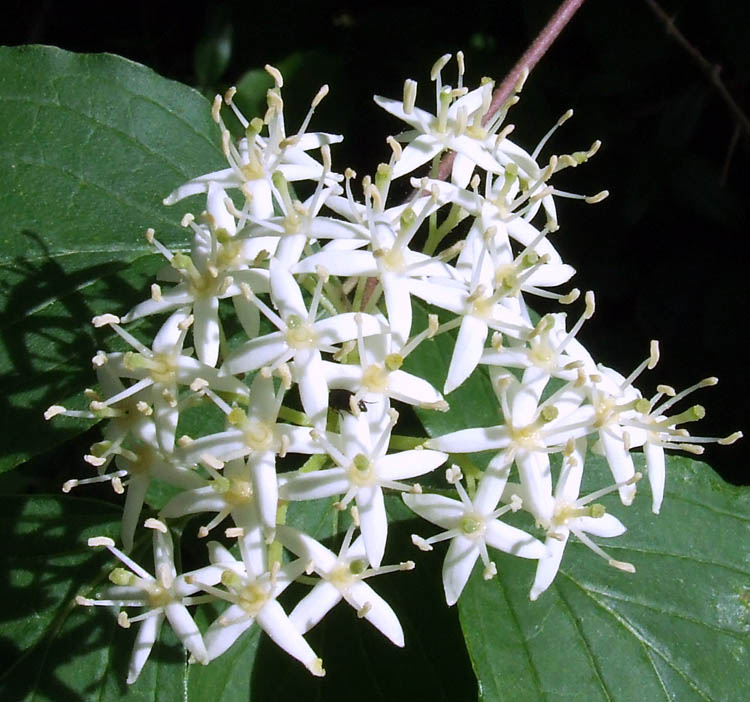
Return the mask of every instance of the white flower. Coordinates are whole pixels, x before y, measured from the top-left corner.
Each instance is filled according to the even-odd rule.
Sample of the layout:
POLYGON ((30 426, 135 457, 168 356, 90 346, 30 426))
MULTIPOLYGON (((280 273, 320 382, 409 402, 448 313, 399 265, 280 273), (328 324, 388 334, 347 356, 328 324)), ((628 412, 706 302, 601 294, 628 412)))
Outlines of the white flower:
POLYGON ((317 624, 342 598, 357 611, 358 616, 366 619, 378 629, 397 646, 404 647, 404 634, 397 617, 391 608, 364 580, 371 577, 391 572, 412 569, 415 563, 408 561, 395 566, 368 567, 363 538, 359 536, 352 544, 354 524, 347 530, 338 556, 310 536, 290 527, 284 526, 278 528, 277 537, 287 548, 305 561, 309 561, 322 580, 296 605, 289 618, 301 632, 305 633, 317 624))
POLYGON ((248 629, 255 623, 268 634, 273 641, 292 656, 304 664, 313 675, 320 676, 325 675, 322 662, 290 620, 276 599, 305 569, 306 565, 301 559, 281 566, 277 561, 268 572, 254 572, 252 559, 247 555, 244 541, 240 537, 239 544, 243 558, 239 562, 222 546, 214 541, 209 544, 212 563, 222 567, 221 582, 227 590, 221 590, 195 578, 195 585, 218 598, 231 602, 230 606, 210 625, 204 636, 209 659, 213 660, 224 652, 248 629))
POLYGON ((320 432, 315 434, 337 467, 312 472, 297 472, 289 474, 280 488, 279 494, 282 499, 293 500, 317 499, 339 494, 345 495, 339 505, 343 509, 354 498, 361 520, 361 529, 369 562, 376 567, 380 565, 386 544, 388 523, 382 489, 387 488, 409 492, 413 487, 400 481, 431 472, 447 459, 447 454, 429 450, 409 450, 386 455, 393 423, 388 423, 382 431, 372 435, 366 412, 355 416, 344 412, 342 419, 342 434, 336 445, 320 432))
POLYGON ((248 333, 257 333, 257 321, 248 317, 257 317, 257 310, 247 299, 244 292, 248 288, 255 294, 269 292, 268 270, 250 266, 257 255, 259 247, 255 242, 236 237, 237 229, 234 217, 230 214, 225 203, 227 196, 223 189, 209 185, 207 210, 200 224, 196 224, 190 215, 183 219, 183 223, 191 227, 194 233, 191 254, 179 253, 173 254, 154 238, 152 229, 147 234, 148 238, 169 262, 169 266, 160 272, 160 278, 178 282, 174 287, 164 290, 158 285, 152 286, 152 298, 138 304, 125 315, 122 321, 129 322, 142 317, 183 307, 192 311, 193 319, 192 331, 198 358, 207 365, 215 366, 218 360, 222 333, 219 317, 219 300, 232 297, 238 317, 248 333))
POLYGON ((135 617, 128 617, 124 611, 119 614, 118 621, 125 628, 136 622, 141 622, 131 658, 127 683, 135 682, 147 660, 165 617, 185 647, 197 661, 205 665, 209 658, 203 638, 186 607, 214 599, 206 596, 192 597, 200 589, 190 581, 192 576, 206 583, 217 583, 221 575, 221 569, 211 566, 178 576, 175 568, 171 535, 164 524, 155 520, 147 520, 146 526, 153 528, 153 549, 156 578, 114 546, 114 542, 106 537, 89 538, 89 545, 95 547, 104 546, 129 569, 117 568, 109 576, 114 585, 105 594, 106 598, 93 600, 79 596, 75 599, 79 605, 143 607, 147 611, 135 617))
POLYGON ((248 388, 237 379, 221 373, 217 369, 183 353, 185 337, 194 318, 183 308, 172 313, 156 335, 150 349, 121 327, 113 315, 105 315, 94 320, 96 326, 107 324, 133 348, 135 352, 105 354, 104 360, 118 377, 132 379, 137 381, 123 391, 100 402, 92 403, 92 410, 114 404, 129 396, 149 388, 149 398, 153 407, 153 416, 157 431, 158 444, 168 454, 174 449, 175 433, 179 415, 178 403, 180 386, 190 386, 196 381, 209 386, 212 390, 247 397, 248 388))
POLYGON ((312 273, 321 267, 331 274, 339 276, 377 277, 384 296, 390 330, 398 346, 404 346, 411 332, 412 314, 410 285, 413 280, 432 275, 447 276, 449 272, 446 263, 411 249, 409 245, 426 218, 440 207, 435 197, 418 197, 406 205, 385 209, 382 195, 374 185, 370 184, 365 193, 368 205, 353 208, 354 212, 341 209, 356 221, 365 224, 370 235, 370 250, 354 250, 343 252, 338 248, 326 248, 303 259, 293 269, 293 273, 312 273))
POLYGON ((398 352, 390 350, 394 347, 393 336, 387 333, 371 335, 365 338, 358 333, 358 349, 359 364, 322 362, 329 389, 342 389, 353 393, 349 406, 356 409, 361 401, 365 403, 379 405, 385 410, 391 405, 386 401, 391 399, 426 408, 444 410, 448 407, 440 393, 426 380, 400 369, 406 356, 422 342, 433 334, 437 325, 436 319, 433 324, 410 340, 398 352))
POLYGON ((457 500, 434 494, 403 494, 403 499, 407 506, 423 518, 447 530, 425 540, 413 534, 412 539, 421 550, 432 550, 432 544, 450 539, 451 543, 446 554, 443 566, 443 582, 447 605, 451 606, 457 602, 477 559, 481 557, 485 567, 484 574, 485 579, 491 579, 496 573, 495 564, 490 561, 487 546, 525 558, 541 558, 545 553, 543 544, 528 533, 500 521, 499 517, 511 509, 516 510, 521 506, 518 500, 512 505, 496 509, 507 480, 508 468, 501 460, 493 460, 480 481, 473 499, 469 497, 460 481, 461 474, 456 466, 446 472, 447 477, 454 485, 461 499, 457 500))
POLYGON ((415 106, 417 83, 408 79, 404 86, 404 96, 402 101, 375 96, 374 100, 379 106, 411 126, 415 131, 404 136, 410 141, 394 169, 394 178, 410 172, 432 159, 445 150, 455 151, 458 155, 453 167, 453 180, 463 185, 467 184, 475 165, 493 173, 502 169, 493 153, 494 137, 481 123, 490 106, 493 87, 491 81, 470 92, 461 85, 463 74, 463 54, 459 55, 459 85, 456 89, 442 85, 441 71, 450 58, 448 53, 437 61, 431 70, 431 78, 436 84, 436 111, 435 116, 415 106))
MULTIPOLYGON (((617 484, 592 493, 583 498, 579 498, 580 485, 583 473, 585 441, 575 442, 571 441, 565 451, 561 473, 555 491, 547 511, 549 518, 540 521, 547 530, 546 553, 539 561, 534 582, 530 592, 530 599, 535 600, 548 588, 557 574, 570 533, 572 533, 589 548, 607 561, 610 565, 626 572, 635 572, 632 564, 613 559, 587 537, 586 533, 604 537, 619 536, 627 530, 615 516, 606 513, 602 505, 589 503, 618 488, 617 484)), ((523 499, 527 492, 523 486, 508 483, 503 500, 523 499)), ((641 476, 637 473, 632 482, 636 481, 641 476)))
POLYGON ((502 375, 493 385, 498 396, 505 421, 493 427, 469 428, 432 438, 424 444, 428 447, 455 453, 466 453, 500 449, 508 466, 514 459, 527 492, 523 506, 536 517, 543 518, 552 494, 552 484, 549 455, 552 450, 562 448, 570 439, 585 436, 592 432, 594 412, 591 406, 582 404, 584 399, 579 389, 568 384, 542 402, 541 398, 549 379, 548 375, 533 367, 526 370, 521 382, 509 375, 502 375))
POLYGON ((334 345, 356 338, 358 331, 358 318, 364 336, 383 331, 380 322, 370 315, 342 314, 316 321, 319 301, 325 276, 321 275, 308 311, 298 285, 289 271, 278 260, 273 259, 270 264, 271 288, 272 299, 279 309, 279 315, 253 296, 254 301, 279 331, 251 340, 229 354, 222 369, 225 373, 236 374, 258 369, 266 366, 273 370, 289 360, 294 360, 295 367, 303 368, 305 372, 299 375, 299 387, 302 404, 311 422, 317 426, 324 426, 328 402, 328 389, 322 367, 321 351, 336 352, 334 345))
MULTIPOLYGON (((305 152, 342 141, 342 136, 320 133, 305 133, 314 109, 327 92, 327 85, 319 91, 303 124, 296 134, 287 136, 283 116, 283 101, 281 97, 282 77, 277 69, 267 66, 268 71, 274 79, 276 86, 268 92, 268 110, 264 120, 256 118, 249 122, 236 107, 232 101, 236 89, 232 88, 225 94, 224 101, 233 111, 245 130, 246 135, 235 147, 230 133, 224 124, 220 114, 222 99, 218 94, 214 101, 212 113, 222 132, 222 146, 230 168, 199 176, 181 186, 164 199, 164 204, 170 205, 194 194, 207 192, 212 183, 225 189, 240 188, 245 196, 249 213, 256 218, 271 218, 274 213, 274 186, 272 181, 274 173, 280 172, 287 181, 308 180, 318 180, 324 173, 323 167, 305 152), (269 136, 263 138, 260 134, 267 123, 269 136)), ((327 175, 332 183, 341 178, 332 174, 327 175)))

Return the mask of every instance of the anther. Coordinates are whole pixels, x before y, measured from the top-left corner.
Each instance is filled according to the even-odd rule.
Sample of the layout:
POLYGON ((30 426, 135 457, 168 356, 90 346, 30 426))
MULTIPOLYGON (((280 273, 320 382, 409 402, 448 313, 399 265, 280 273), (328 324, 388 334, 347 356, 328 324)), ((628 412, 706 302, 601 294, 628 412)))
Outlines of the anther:
POLYGON ((651 340, 650 345, 650 355, 647 367, 651 371, 657 364, 659 360, 660 355, 659 348, 659 344, 658 340, 651 340))
POLYGON ((313 99, 311 105, 313 109, 316 108, 329 92, 329 86, 325 83, 319 90, 313 99))
POLYGON ((120 318, 113 314, 101 314, 93 317, 91 321, 94 327, 99 328, 111 324, 120 324, 120 318))
POLYGON ((66 408, 60 405, 52 405, 44 412, 44 416, 45 420, 49 420, 58 415, 66 412, 66 408))
POLYGON ((217 124, 220 123, 220 112, 222 104, 222 96, 218 94, 214 98, 212 105, 211 113, 213 119, 217 124))
POLYGON ((89 547, 104 547, 108 548, 116 546, 114 540, 108 537, 102 536, 96 537, 90 537, 87 542, 89 547))
POLYGON ((436 81, 440 73, 445 66, 451 58, 451 54, 447 53, 440 57, 433 65, 431 69, 430 76, 431 81, 436 81))
POLYGON ((269 75, 273 78, 277 88, 283 87, 283 77, 281 73, 278 69, 274 67, 267 63, 264 68, 269 75))
POLYGON ((743 437, 742 431, 737 431, 724 438, 719 439, 718 442, 721 445, 730 445, 738 440, 743 437))
POLYGON ((162 533, 167 533, 168 531, 167 525, 162 521, 155 518, 147 518, 144 523, 145 528, 153 529, 162 533))
POLYGON ((590 319, 593 315, 595 311, 595 296, 593 291, 587 291, 585 295, 585 300, 586 308, 584 314, 584 319, 590 319))
POLYGON ((411 534, 411 539, 412 543, 423 552, 428 552, 433 550, 433 547, 424 539, 415 534, 411 534))
POLYGON ((587 204, 596 204, 606 199, 609 195, 609 191, 604 190, 592 196, 585 197, 584 200, 587 204))

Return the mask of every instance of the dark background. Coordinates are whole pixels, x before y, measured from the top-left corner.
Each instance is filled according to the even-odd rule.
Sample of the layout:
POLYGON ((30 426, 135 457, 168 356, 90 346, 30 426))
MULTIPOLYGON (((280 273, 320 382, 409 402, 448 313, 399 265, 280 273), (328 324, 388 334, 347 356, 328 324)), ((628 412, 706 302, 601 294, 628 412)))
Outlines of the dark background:
MULTIPOLYGON (((722 435, 747 427, 744 412, 748 394, 746 304, 746 229, 750 219, 747 168, 750 138, 738 125, 716 89, 688 55, 671 37, 643 0, 615 2, 588 0, 531 76, 509 120, 516 124, 514 139, 529 150, 569 106, 577 113, 557 134, 544 154, 582 150, 598 137, 604 144, 597 157, 582 168, 565 171, 555 182, 556 186, 589 195, 607 187, 611 198, 595 207, 572 201, 560 205, 561 229, 554 241, 566 261, 577 268, 576 286, 597 292, 597 313, 580 335, 597 359, 627 375, 648 353, 649 339, 660 339, 663 358, 656 370, 642 377, 638 387, 649 396, 658 382, 681 389, 708 375, 719 375, 721 383, 692 397, 707 408, 707 418, 691 428, 695 434, 722 435)), ((383 138, 401 127, 371 102, 373 92, 399 98, 406 76, 421 81, 421 100, 429 100, 426 80, 431 64, 441 53, 465 50, 470 84, 486 74, 500 81, 558 5, 554 0, 501 0, 491 3, 456 4, 451 17, 440 14, 434 5, 391 8, 365 3, 212 2, 198 5, 151 2, 110 3, 6 2, 0 42, 4 44, 43 43, 81 52, 113 52, 145 64, 166 76, 198 87, 209 96, 238 80, 249 69, 280 63, 292 53, 302 54, 285 93, 289 125, 298 125, 320 84, 330 83, 331 93, 317 113, 312 127, 346 134, 346 142, 334 152, 334 167, 353 166, 362 176, 388 155, 383 138)), ((662 0, 679 29, 712 64, 721 66, 721 77, 742 109, 749 112, 750 4, 728 0, 700 3, 689 0, 662 0)), ((709 446, 704 457, 732 482, 750 484, 746 440, 729 447, 709 446)))

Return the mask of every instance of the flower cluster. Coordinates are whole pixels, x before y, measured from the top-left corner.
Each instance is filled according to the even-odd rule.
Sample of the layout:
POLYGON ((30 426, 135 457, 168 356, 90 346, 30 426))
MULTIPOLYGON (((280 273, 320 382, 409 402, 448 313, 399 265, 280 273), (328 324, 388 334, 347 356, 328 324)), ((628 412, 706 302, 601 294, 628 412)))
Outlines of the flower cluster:
POLYGON ((632 572, 633 565, 612 559, 590 537, 617 537, 626 527, 595 500, 616 490, 623 505, 632 503, 640 475, 634 468, 633 449, 643 449, 655 513, 660 509, 665 486, 665 448, 699 453, 705 441, 735 441, 691 436, 682 426, 703 416, 700 405, 673 414, 672 407, 694 389, 717 382, 710 378, 680 393, 664 385, 649 399, 633 386, 639 375, 658 361, 658 345, 628 378, 596 362, 575 337, 594 310, 594 294, 585 293, 581 313, 572 325, 563 311, 536 317, 528 305, 531 295, 574 306, 580 292, 564 288, 576 271, 563 262, 551 239, 558 228, 555 199, 569 196, 597 203, 607 192, 587 197, 562 192, 551 182, 559 171, 586 162, 600 146, 539 161, 541 151, 568 111, 530 153, 509 139, 513 125, 502 126, 516 95, 492 111, 493 81, 470 90, 463 86, 463 55, 459 53, 456 86, 442 82, 449 55, 434 64, 435 113, 417 107, 417 82, 406 80, 402 100, 375 97, 377 104, 408 125, 408 130, 387 140, 391 156, 370 177, 332 170, 331 146, 342 137, 306 129, 327 87, 320 89, 300 129, 288 134, 283 112, 282 75, 271 66, 266 115, 248 120, 234 103, 234 89, 213 102, 228 168, 196 177, 166 197, 166 205, 200 194, 202 214, 182 219, 193 239, 188 251, 171 251, 149 230, 146 237, 167 261, 148 298, 121 317, 100 314, 92 322, 119 335, 131 351, 97 353, 93 359, 99 387, 87 391, 89 411, 50 407, 46 413, 106 420, 102 437, 84 458, 98 475, 65 483, 65 492, 80 484, 108 481, 125 499, 120 551, 109 537, 91 538, 90 546, 107 548, 123 564, 111 573, 112 586, 94 599, 78 597, 79 604, 142 608, 137 617, 119 613, 120 625, 140 624, 127 682, 137 679, 165 618, 196 662, 205 664, 228 649, 254 623, 316 675, 324 675, 322 662, 303 636, 342 598, 397 646, 405 645, 397 614, 364 579, 414 567, 412 561, 382 566, 390 532, 383 493, 399 493, 411 511, 443 530, 431 537, 412 536, 420 550, 450 539, 442 571, 446 602, 455 604, 479 558, 486 579, 496 575, 491 549, 537 562, 530 598, 537 599, 553 582, 571 533, 614 567, 632 572), (495 427, 467 427, 445 435, 408 441, 394 432, 404 405, 437 412, 447 410, 451 394, 474 373, 488 374, 503 420, 495 427), (352 519, 336 554, 289 520, 288 503, 332 498, 332 509, 348 510, 352 519), (236 547, 208 541, 209 564, 193 571, 177 573, 170 526, 201 514, 200 538, 220 527, 236 547), (454 332, 455 346, 442 388, 404 369, 405 358, 436 336, 454 332), (612 485, 587 495, 579 494, 588 451, 603 453, 612 472, 612 485), (391 185, 425 167, 435 175, 442 154, 455 152, 449 178, 411 177, 407 199, 391 196, 391 185), (142 525, 152 531, 154 576, 128 556, 142 525), (143 520, 143 503, 152 480, 171 487, 173 494, 156 517, 143 520), (189 610, 200 603, 224 601, 227 608, 202 632, 189 610), (289 613, 277 598, 295 581, 313 586, 289 613), (149 316, 161 325, 149 344, 124 327, 149 316), (426 328, 418 328, 412 313, 415 299, 432 308, 426 328), (492 452, 487 468, 480 470, 466 454, 492 452), (226 109, 243 134, 237 141, 225 123, 226 109), (532 517, 524 522, 508 523, 506 514, 521 511, 532 517))

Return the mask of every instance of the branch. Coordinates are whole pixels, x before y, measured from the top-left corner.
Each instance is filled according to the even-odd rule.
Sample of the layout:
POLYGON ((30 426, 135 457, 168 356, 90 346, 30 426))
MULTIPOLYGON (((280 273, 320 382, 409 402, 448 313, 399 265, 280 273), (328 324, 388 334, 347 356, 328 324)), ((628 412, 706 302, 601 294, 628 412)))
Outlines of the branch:
POLYGON ((674 21, 655 0, 644 0, 658 18, 664 23, 667 34, 672 35, 679 45, 686 51, 716 89, 732 113, 746 133, 750 136, 750 120, 735 100, 720 77, 720 66, 712 64, 701 53, 676 27, 674 21))
MULTIPOLYGON (((585 0, 564 0, 558 9, 494 92, 490 106, 482 121, 484 125, 493 117, 515 89, 523 75, 531 71, 543 56, 585 0)), ((446 180, 450 174, 455 156, 455 152, 450 152, 444 156, 439 165, 437 179, 446 180)))

